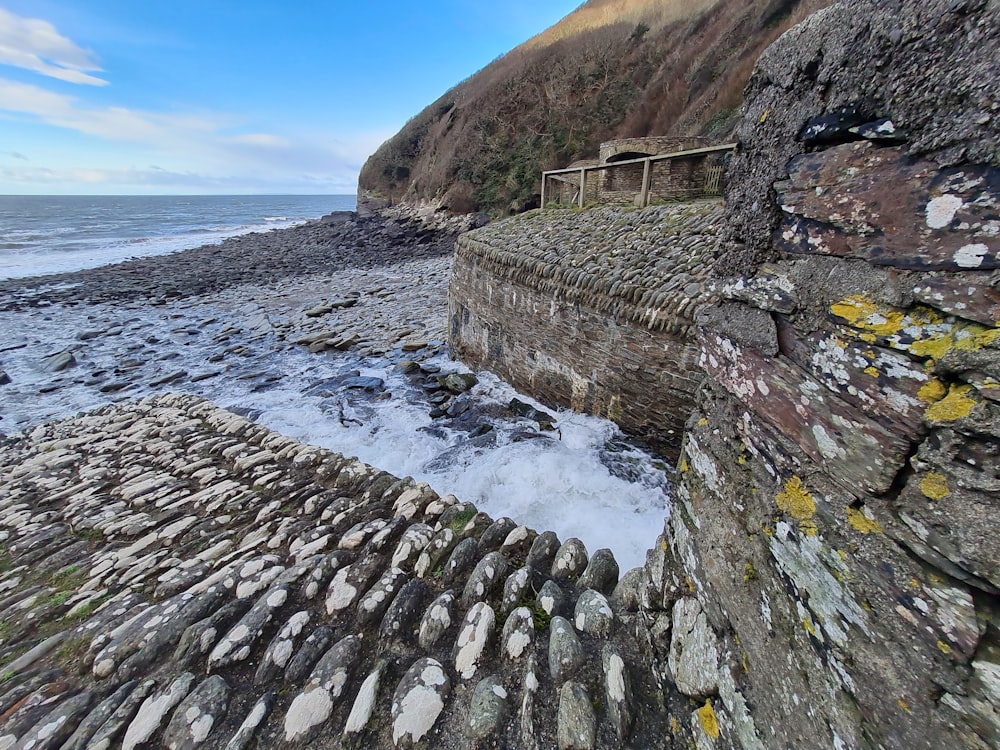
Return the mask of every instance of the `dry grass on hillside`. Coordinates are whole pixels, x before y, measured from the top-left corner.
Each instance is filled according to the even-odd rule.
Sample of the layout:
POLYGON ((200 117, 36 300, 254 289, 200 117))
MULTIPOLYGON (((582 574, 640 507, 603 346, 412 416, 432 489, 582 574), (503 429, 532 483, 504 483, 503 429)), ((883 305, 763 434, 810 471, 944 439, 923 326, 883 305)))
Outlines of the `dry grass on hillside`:
POLYGON ((732 134, 744 89, 758 54, 784 30, 832 0, 591 0, 556 26, 497 60, 444 95, 411 120, 367 161, 360 178, 361 189, 396 201, 431 202, 457 212, 486 210, 499 215, 530 207, 538 198, 540 171, 595 156, 600 142, 614 138, 664 134, 704 135, 721 140, 732 134))

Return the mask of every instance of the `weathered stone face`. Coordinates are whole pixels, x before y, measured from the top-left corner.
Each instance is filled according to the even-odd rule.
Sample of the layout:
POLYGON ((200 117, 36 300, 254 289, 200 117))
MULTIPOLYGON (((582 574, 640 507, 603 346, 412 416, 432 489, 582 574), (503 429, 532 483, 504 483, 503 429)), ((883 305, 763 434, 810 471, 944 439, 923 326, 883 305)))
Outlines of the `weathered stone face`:
POLYGON ((991 747, 998 741, 998 715, 986 705, 997 663, 999 526, 996 519, 1000 450, 997 261, 1000 212, 996 60, 1000 51, 1000 9, 994 2, 902 2, 887 6, 863 0, 833 5, 782 36, 762 57, 751 82, 726 207, 732 241, 718 267, 720 303, 699 313, 702 360, 708 375, 685 438, 676 506, 665 528, 663 553, 652 554, 646 568, 650 607, 674 612, 669 663, 684 692, 708 699, 690 720, 697 742, 717 747, 850 746, 911 747, 991 747), (697 597, 701 621, 684 615, 682 593, 697 597), (708 661, 708 641, 717 644, 718 668, 690 665, 708 661), (767 319, 773 322, 777 346, 767 347, 767 319))

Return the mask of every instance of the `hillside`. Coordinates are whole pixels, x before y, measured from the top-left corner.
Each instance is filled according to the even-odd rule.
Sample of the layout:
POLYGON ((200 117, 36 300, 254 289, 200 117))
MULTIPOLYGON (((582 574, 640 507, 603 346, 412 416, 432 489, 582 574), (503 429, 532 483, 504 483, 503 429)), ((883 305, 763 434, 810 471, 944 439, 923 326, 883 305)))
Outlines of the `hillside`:
POLYGON ((782 32, 831 0, 590 0, 561 21, 463 81, 420 112, 368 159, 359 177, 359 197, 410 203, 428 203, 460 214, 480 210, 500 215, 519 211, 537 203, 539 172, 595 156, 600 142, 615 138, 659 134, 704 135, 723 140, 734 127, 746 82, 759 53, 782 32))

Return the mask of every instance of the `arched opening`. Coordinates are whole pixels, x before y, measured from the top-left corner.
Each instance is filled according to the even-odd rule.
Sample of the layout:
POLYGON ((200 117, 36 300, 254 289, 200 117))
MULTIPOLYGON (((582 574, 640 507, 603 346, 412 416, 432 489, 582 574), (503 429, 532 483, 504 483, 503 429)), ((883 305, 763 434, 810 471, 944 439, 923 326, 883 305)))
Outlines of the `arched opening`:
MULTIPOLYGON (((631 201, 635 195, 641 191, 643 171, 643 163, 637 163, 603 171, 603 191, 609 193, 622 194, 618 197, 631 201)), ((652 155, 652 154, 635 151, 623 151, 607 158, 606 163, 611 164, 636 159, 641 159, 652 155)))

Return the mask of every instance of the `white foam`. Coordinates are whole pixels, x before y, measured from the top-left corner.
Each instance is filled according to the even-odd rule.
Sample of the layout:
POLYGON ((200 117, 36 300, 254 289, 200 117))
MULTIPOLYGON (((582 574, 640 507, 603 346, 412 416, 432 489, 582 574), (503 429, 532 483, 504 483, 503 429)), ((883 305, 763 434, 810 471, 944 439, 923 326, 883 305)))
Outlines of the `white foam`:
MULTIPOLYGON (((253 411, 258 422, 299 440, 353 456, 389 472, 427 482, 440 494, 452 493, 495 517, 508 516, 539 531, 554 530, 561 538, 580 537, 591 553, 602 547, 611 547, 623 571, 643 563, 645 552, 653 544, 668 511, 664 477, 650 457, 636 450, 607 451, 607 443, 621 441, 617 428, 607 420, 557 411, 557 432, 518 441, 524 433, 535 434, 534 423, 525 420, 490 418, 496 438, 492 445, 476 445, 465 433, 448 429, 428 416, 429 406, 422 398, 411 404, 413 385, 389 363, 358 366, 363 375, 383 378, 392 397, 381 399, 336 390, 331 396, 305 394, 311 386, 341 374, 346 366, 359 364, 349 356, 310 355, 303 348, 282 349, 276 340, 254 342, 255 358, 207 365, 206 358, 220 347, 211 340, 227 319, 214 305, 187 302, 155 308, 125 308, 108 305, 0 314, 0 329, 6 331, 8 346, 26 342, 26 347, 2 353, 4 367, 14 382, 3 387, 0 429, 8 432, 95 407, 114 399, 140 397, 158 389, 197 393, 226 407, 253 411), (152 336, 160 340, 146 349, 177 356, 162 362, 152 361, 133 376, 138 388, 109 395, 80 382, 96 370, 112 370, 122 362, 122 346, 152 336), (157 374, 180 369, 192 374, 232 364, 239 369, 195 384, 184 380, 154 389, 147 384, 157 374), (42 355, 73 348, 80 364, 65 373, 53 375, 37 368, 42 355), (237 376, 254 369, 283 375, 276 387, 257 391, 259 380, 242 380, 237 376), (77 331, 123 324, 122 336, 77 341, 77 331), (187 338, 173 331, 214 318, 219 321, 203 327, 201 335, 187 338), (627 482, 608 469, 609 455, 639 479, 627 482), (61 376, 65 383, 52 393, 38 395, 38 388, 61 376)), ((505 405, 517 393, 493 376, 479 372, 480 384, 471 392, 477 400, 505 405)), ((438 362, 447 372, 461 367, 442 358, 438 362)))

